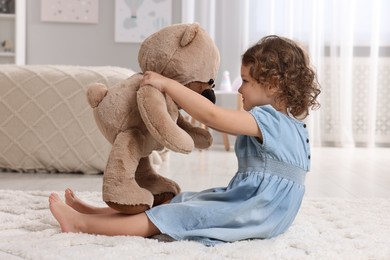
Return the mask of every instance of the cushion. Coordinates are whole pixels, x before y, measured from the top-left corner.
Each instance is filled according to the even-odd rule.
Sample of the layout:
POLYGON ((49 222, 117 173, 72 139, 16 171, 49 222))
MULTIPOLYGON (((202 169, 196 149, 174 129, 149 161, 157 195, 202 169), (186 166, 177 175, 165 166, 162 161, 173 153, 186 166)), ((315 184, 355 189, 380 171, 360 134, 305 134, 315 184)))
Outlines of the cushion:
POLYGON ((53 66, 47 65, 0 65, 0 166, 1 170, 24 172, 58 172, 94 174, 103 172, 111 147, 98 129, 93 116, 92 108, 88 105, 85 92, 87 86, 92 83, 97 82, 103 83, 110 87, 134 74, 131 70, 118 67, 53 66))

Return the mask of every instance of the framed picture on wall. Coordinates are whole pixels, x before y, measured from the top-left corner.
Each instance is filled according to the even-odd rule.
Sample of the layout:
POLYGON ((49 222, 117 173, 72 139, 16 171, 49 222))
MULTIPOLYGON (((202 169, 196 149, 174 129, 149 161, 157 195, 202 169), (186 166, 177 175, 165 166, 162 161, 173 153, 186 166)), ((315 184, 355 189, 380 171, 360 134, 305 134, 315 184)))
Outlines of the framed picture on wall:
POLYGON ((45 22, 56 22, 79 23, 98 23, 98 0, 41 0, 41 20, 45 22))
POLYGON ((150 35, 164 27, 165 27, 171 24, 172 14, 172 0, 116 0, 115 5, 115 42, 130 42, 137 43, 141 42, 150 35))
POLYGON ((8 13, 15 13, 15 0, 0 0, 0 14, 3 13, 7 14, 8 13))

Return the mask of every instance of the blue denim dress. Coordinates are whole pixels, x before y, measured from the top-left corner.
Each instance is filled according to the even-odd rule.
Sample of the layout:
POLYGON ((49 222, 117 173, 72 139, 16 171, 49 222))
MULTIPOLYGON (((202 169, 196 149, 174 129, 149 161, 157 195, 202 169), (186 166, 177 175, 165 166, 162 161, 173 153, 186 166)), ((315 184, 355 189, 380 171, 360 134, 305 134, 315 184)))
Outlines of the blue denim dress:
POLYGON ((292 223, 298 212, 305 192, 304 181, 310 165, 310 150, 308 134, 304 123, 287 116, 277 111, 271 106, 254 107, 250 112, 254 117, 263 135, 263 144, 256 137, 238 136, 235 145, 235 151, 238 161, 238 170, 227 187, 214 188, 198 192, 183 192, 174 197, 170 203, 158 206, 146 211, 147 215, 163 234, 166 234, 177 240, 193 240, 201 242, 206 245, 213 245, 223 242, 232 242, 247 239, 259 238, 261 239, 274 237, 286 231, 292 223))

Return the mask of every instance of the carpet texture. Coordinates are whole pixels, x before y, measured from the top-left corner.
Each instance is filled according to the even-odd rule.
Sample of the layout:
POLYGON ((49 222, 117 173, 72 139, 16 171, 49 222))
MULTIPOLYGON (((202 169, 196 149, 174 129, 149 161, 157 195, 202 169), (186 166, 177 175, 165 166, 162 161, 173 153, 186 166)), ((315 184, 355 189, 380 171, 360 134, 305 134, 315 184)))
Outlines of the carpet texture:
MULTIPOLYGON (((123 236, 111 237, 96 235, 61 233, 58 225, 48 209, 48 191, 22 191, 0 190, 0 259, 142 259, 334 259, 390 259, 390 199, 347 199, 325 198, 306 198, 295 221, 289 230, 282 235, 272 239, 243 241, 211 247, 206 247, 199 243, 187 241, 163 242, 156 239, 147 239, 136 237, 127 237, 123 236)), ((103 205, 101 201, 101 194, 97 192, 80 192, 76 194, 81 198, 96 205, 103 205)))

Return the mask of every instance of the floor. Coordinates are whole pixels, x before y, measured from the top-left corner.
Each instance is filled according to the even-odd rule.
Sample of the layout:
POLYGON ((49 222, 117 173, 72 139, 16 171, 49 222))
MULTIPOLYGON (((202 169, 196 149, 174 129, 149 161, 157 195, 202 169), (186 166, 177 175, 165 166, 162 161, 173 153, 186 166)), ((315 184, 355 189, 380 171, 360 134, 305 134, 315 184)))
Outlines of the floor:
MULTIPOLYGON (((312 153, 312 167, 306 178, 306 196, 315 197, 327 197, 360 198, 373 197, 390 198, 390 148, 313 148, 312 153)), ((235 172, 237 165, 234 153, 225 151, 222 146, 217 146, 205 151, 195 151, 188 155, 170 152, 167 160, 160 165, 158 171, 162 174, 177 181, 184 191, 196 191, 213 187, 226 186, 235 172)), ((101 191, 102 181, 102 175, 56 174, 12 173, 0 173, 0 189, 29 190, 51 190, 60 191, 70 187, 76 191, 101 191)))

